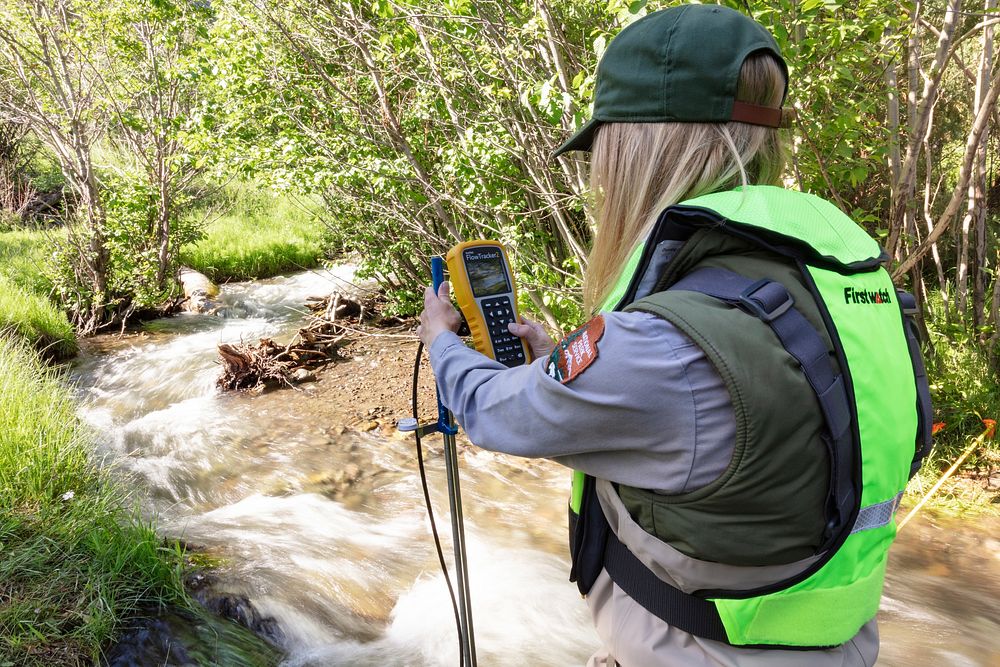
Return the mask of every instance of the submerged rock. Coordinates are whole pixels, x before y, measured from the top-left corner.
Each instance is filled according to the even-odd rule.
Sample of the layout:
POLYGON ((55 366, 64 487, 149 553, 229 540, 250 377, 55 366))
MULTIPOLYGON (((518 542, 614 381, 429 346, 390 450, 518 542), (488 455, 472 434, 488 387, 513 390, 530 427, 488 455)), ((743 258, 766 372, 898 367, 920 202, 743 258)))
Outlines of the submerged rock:
POLYGON ((284 633, 275 619, 261 615, 248 598, 244 596, 229 594, 224 594, 206 600, 203 604, 213 613, 236 622, 253 632, 257 636, 265 639, 272 644, 279 645, 284 639, 284 633))
POLYGON ((277 665, 283 657, 279 651, 238 624, 201 610, 195 611, 174 609, 136 620, 124 633, 116 645, 106 652, 100 664, 104 667, 271 667, 277 665))
POLYGON ((211 574, 201 573, 195 577, 188 577, 186 584, 193 597, 209 611, 225 619, 233 621, 274 646, 282 646, 286 636, 275 619, 261 614, 246 595, 224 590, 218 578, 211 574))
POLYGON ((304 368, 300 368, 292 372, 291 381, 297 384, 316 381, 317 377, 315 373, 304 368))

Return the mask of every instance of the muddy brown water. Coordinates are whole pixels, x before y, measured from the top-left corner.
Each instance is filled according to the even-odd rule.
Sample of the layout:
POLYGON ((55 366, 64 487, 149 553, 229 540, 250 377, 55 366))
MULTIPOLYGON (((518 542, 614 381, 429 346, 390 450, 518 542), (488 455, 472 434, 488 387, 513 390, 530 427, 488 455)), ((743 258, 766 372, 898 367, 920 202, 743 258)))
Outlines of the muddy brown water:
MULTIPOLYGON (((216 585, 227 594, 248 600, 286 654, 283 666, 376 665, 448 666, 458 664, 452 611, 433 550, 410 440, 344 428, 350 407, 322 382, 259 396, 221 395, 215 390, 217 344, 291 333, 301 323, 304 298, 331 292, 349 275, 345 269, 225 286, 220 299, 224 308, 214 316, 189 314, 148 324, 144 337, 103 341, 81 357, 74 370, 83 416, 101 434, 98 455, 135 489, 147 514, 156 517, 160 532, 202 547, 221 560, 216 585)), ((598 644, 584 605, 568 577, 564 516, 569 473, 555 464, 528 462, 470 448, 462 457, 463 491, 479 664, 581 665, 598 644)), ((946 522, 923 516, 907 526, 894 546, 881 613, 882 666, 1000 666, 1000 521, 946 522)), ((443 463, 432 441, 428 468, 441 531, 449 533, 443 463)))

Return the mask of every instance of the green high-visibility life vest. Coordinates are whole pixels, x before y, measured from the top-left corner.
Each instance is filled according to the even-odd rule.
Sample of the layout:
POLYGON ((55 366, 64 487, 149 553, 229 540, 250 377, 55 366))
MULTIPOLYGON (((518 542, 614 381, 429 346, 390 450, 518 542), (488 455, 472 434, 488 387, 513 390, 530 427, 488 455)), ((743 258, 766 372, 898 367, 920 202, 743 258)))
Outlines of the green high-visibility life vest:
MULTIPOLYGON (((911 472, 918 431, 917 374, 894 287, 882 264, 885 258, 877 243, 835 206, 814 196, 765 185, 702 196, 667 209, 660 219, 694 232, 661 276, 656 293, 633 304, 635 286, 650 250, 642 246, 634 252, 601 310, 641 309, 668 319, 700 345, 726 382, 737 414, 738 448, 747 468, 741 471, 737 462, 709 492, 664 497, 646 490, 619 487, 623 502, 643 528, 693 558, 740 565, 785 564, 813 554, 776 551, 777 562, 736 561, 742 538, 731 520, 712 523, 728 505, 737 516, 742 504, 757 502, 755 517, 768 516, 750 482, 759 482, 760 493, 777 505, 795 497, 785 488, 765 490, 769 479, 729 481, 743 473, 766 474, 766 455, 782 447, 789 466, 798 465, 787 447, 812 443, 784 443, 778 434, 773 442, 759 425, 778 423, 774 415, 785 409, 780 391, 795 391, 789 375, 770 389, 779 395, 741 399, 754 380, 720 356, 739 349, 731 327, 721 332, 712 317, 753 317, 748 314, 705 313, 707 297, 668 289, 695 268, 717 267, 788 283, 791 273, 801 278, 788 290, 796 295, 796 305, 832 347, 848 391, 853 445, 851 520, 822 545, 825 555, 799 576, 756 591, 711 591, 699 596, 713 604, 730 645, 825 647, 839 645, 852 638, 877 613, 889 547, 895 535, 894 513, 911 472), (656 522, 637 508, 648 505, 659 514, 656 522), (727 537, 738 548, 725 551, 727 537), (734 247, 750 250, 725 254, 734 247)), ((584 499, 585 475, 576 472, 570 508, 578 515, 584 499)), ((745 326, 738 336, 772 336, 764 327, 745 326)), ((816 515, 803 523, 800 533, 814 524, 819 536, 826 517, 816 515)), ((817 453, 803 447, 804 459, 822 457, 822 443, 817 453)), ((787 507, 774 507, 775 523, 788 514, 787 507)), ((794 468, 779 484, 795 479, 794 468)), ((808 510, 821 514, 817 501, 808 510)), ((788 526, 775 526, 774 535, 788 526)))

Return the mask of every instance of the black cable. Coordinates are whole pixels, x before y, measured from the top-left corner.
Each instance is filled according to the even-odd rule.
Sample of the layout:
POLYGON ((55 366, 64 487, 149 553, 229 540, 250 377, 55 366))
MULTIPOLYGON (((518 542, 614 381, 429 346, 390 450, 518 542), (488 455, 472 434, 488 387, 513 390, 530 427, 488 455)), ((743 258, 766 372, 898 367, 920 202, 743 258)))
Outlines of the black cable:
MULTIPOLYGON (((423 494, 433 536, 434 542, 440 565, 447 585, 453 608, 456 626, 460 656, 459 667, 465 667, 465 656, 463 648, 462 628, 457 600, 447 567, 437 529, 428 487, 420 435, 417 429, 415 436, 417 459, 423 494)), ((417 402, 417 393, 420 363, 424 345, 422 341, 418 345, 414 366, 412 382, 412 416, 419 426, 417 402)))

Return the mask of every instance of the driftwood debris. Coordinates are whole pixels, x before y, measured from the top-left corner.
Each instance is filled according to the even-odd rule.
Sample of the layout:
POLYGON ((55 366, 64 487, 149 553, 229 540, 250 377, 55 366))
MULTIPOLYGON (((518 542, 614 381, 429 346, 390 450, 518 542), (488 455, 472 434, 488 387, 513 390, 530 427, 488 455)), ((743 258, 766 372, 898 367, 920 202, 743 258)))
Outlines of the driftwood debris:
POLYGON ((217 381, 217 387, 225 390, 259 391, 269 388, 288 386, 316 379, 313 370, 338 359, 339 344, 350 332, 347 326, 361 323, 366 311, 372 314, 377 304, 371 300, 361 301, 336 293, 326 298, 310 298, 307 305, 312 312, 309 323, 299 331, 287 345, 281 346, 269 338, 261 339, 258 343, 220 344, 219 349, 224 371, 217 381))
POLYGON ((325 297, 308 297, 306 305, 314 316, 328 322, 334 322, 346 320, 356 323, 382 327, 399 322, 399 318, 385 318, 380 314, 386 302, 385 297, 378 293, 369 293, 363 296, 354 296, 337 292, 325 297))

